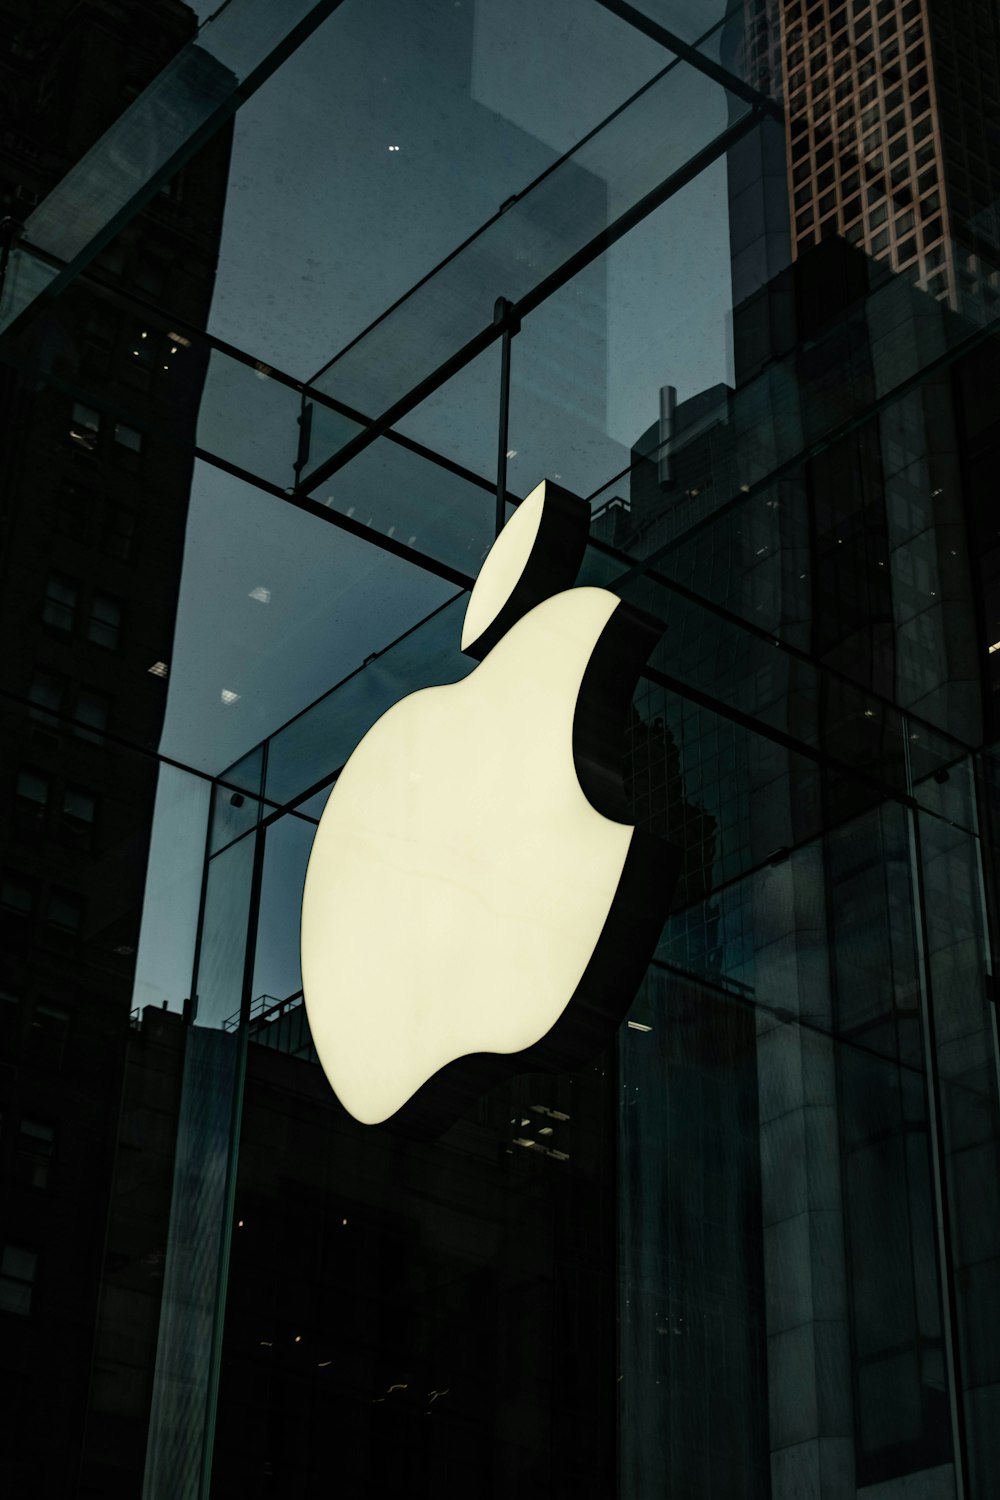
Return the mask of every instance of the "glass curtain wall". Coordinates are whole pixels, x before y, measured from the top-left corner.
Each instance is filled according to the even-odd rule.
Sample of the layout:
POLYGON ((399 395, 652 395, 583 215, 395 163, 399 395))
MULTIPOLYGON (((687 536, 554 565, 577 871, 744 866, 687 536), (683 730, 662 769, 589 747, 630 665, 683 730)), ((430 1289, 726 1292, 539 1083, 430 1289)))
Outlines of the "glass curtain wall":
MULTIPOLYGON (((18 1069, 4 1102, 3 1168, 12 1186, 0 1268, 11 1480, 23 1490, 42 1457, 28 1409, 46 1393, 65 1415, 36 1492, 189 1497, 343 1493, 777 1500, 988 1500, 1000 1462, 1000 1060, 990 938, 996 927, 995 530, 990 520, 1000 252, 977 237, 974 272, 938 288, 850 233, 793 238, 799 135, 781 103, 796 5, 558 4, 479 0, 296 8, 294 32, 235 0, 249 28, 224 90, 208 69, 147 161, 123 169, 150 77, 186 79, 216 20, 182 15, 146 69, 115 75, 121 106, 67 144, 49 212, 11 241, 2 368, 22 430, 11 448, 11 532, 4 782, 10 840, 0 911, 7 933, 2 1024, 18 1069), (304 867, 331 787, 363 733, 403 695, 471 672, 458 647, 466 599, 498 526, 546 476, 589 500, 593 524, 580 580, 609 588, 664 624, 621 733, 633 821, 679 846, 682 872, 655 956, 616 1039, 578 1073, 527 1075, 494 1089, 433 1141, 355 1122, 329 1090, 308 1034, 297 948, 304 867), (57 193, 85 195, 89 217, 68 249, 57 193), (86 1252, 69 1263, 67 1227, 86 1197, 86 1252), (59 1351, 58 1377, 31 1346, 59 1351)), ((945 226, 940 252, 959 267, 972 251, 945 226)))

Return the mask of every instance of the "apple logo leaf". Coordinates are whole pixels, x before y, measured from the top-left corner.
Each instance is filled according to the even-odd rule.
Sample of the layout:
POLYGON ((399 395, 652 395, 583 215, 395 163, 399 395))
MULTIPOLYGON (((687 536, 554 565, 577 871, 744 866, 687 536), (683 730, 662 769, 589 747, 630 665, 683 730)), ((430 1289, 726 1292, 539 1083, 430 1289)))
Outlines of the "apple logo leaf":
POLYGON ((679 869, 676 848, 629 823, 623 776, 625 724, 638 675, 662 627, 603 588, 572 587, 585 548, 590 515, 586 503, 546 480, 521 504, 488 553, 467 606, 461 647, 481 662, 471 675, 454 684, 421 690, 398 702, 368 731, 342 771, 318 825, 305 880, 301 934, 303 989, 316 1052, 339 1100, 357 1120, 425 1133, 439 1131, 498 1079, 516 1072, 575 1068, 606 1045, 629 1005, 658 939, 679 869))
POLYGON ((461 637, 461 650, 481 661, 514 623, 542 601, 572 586, 585 554, 589 528, 589 508, 579 498, 550 481, 543 481, 523 500, 493 543, 470 595, 461 637))

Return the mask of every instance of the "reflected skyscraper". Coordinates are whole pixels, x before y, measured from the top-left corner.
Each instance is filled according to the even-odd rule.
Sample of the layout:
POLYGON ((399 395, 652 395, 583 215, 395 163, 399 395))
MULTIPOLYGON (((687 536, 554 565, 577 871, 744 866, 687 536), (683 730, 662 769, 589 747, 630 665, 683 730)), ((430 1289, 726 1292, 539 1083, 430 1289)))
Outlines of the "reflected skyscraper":
MULTIPOLYGON (((4 847, 0 888, 0 1023, 3 1199, 0 1276, 2 1412, 0 1482, 9 1493, 75 1494, 85 1438, 111 1453, 132 1400, 129 1389, 93 1361, 114 1163, 121 1146, 121 1093, 139 923, 180 574, 192 460, 177 441, 191 442, 201 373, 186 327, 204 324, 212 291, 228 162, 228 140, 222 135, 110 244, 96 268, 26 330, 0 367, 5 436, 2 453, 4 584, 0 609, 5 661, 1 714, 4 847), (165 297, 174 316, 157 310, 165 297)), ((2 64, 6 117, 0 153, 0 196, 9 244, 31 209, 195 30, 194 13, 174 0, 122 4, 46 2, 5 8, 2 64)), ((122 1331, 129 1317, 123 1303, 112 1314, 122 1331)))

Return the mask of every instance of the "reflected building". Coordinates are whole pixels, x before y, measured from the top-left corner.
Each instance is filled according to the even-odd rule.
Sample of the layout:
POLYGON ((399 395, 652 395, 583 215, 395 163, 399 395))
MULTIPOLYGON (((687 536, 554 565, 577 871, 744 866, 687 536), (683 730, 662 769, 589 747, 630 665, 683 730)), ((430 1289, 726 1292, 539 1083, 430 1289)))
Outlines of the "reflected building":
POLYGON ((785 83, 789 194, 793 213, 793 246, 797 255, 830 235, 840 235, 897 271, 906 271, 919 287, 957 307, 964 290, 998 294, 997 202, 1000 197, 1000 173, 992 133, 1000 107, 1000 44, 993 7, 979 0, 911 0, 907 3, 810 5, 804 0, 780 3, 781 63, 785 83))
MULTIPOLYGON (((88 1443, 124 1443, 136 1389, 93 1362, 94 1342, 107 1258, 106 1230, 114 1162, 129 1145, 121 1140, 121 1097, 139 920, 157 775, 156 750, 164 709, 193 459, 174 439, 192 440, 200 376, 191 366, 191 338, 155 306, 165 297, 180 319, 203 324, 212 291, 228 165, 228 143, 223 134, 108 246, 98 267, 31 325, 0 366, 0 391, 6 427, 0 470, 4 502, 2 773, 3 864, 0 888, 2 1187, 0 1482, 8 1493, 92 1493, 78 1486, 88 1404, 88 1443)), ((0 148, 0 199, 8 230, 17 225, 195 30, 194 14, 175 0, 70 4, 7 4, 2 45, 4 131, 0 148)), ((114 1312, 123 1339, 132 1310, 122 1302, 114 1312)))
MULTIPOLYGON (((673 1022, 664 1075, 684 1079, 685 1003, 715 1013, 715 1036, 741 1064, 752 1136, 726 1191, 762 1208, 743 1241, 729 1239, 728 1286, 737 1287, 720 1364, 748 1372, 743 1413, 762 1381, 770 1392, 770 1452, 750 1461, 751 1434, 724 1492, 792 1496, 829 1486, 838 1494, 910 1482, 931 1496, 954 1460, 956 1433, 944 1370, 950 1341, 993 1312, 983 1289, 951 1306, 944 1288, 955 1269, 926 1257, 925 1228, 939 1208, 937 1100, 923 1089, 928 1044, 918 976, 922 944, 911 892, 906 823, 898 809, 845 779, 837 764, 865 767, 885 786, 910 786, 934 724, 979 742, 993 711, 982 667, 988 655, 966 527, 982 511, 967 483, 962 396, 996 351, 973 353, 950 380, 927 380, 781 476, 779 422, 792 426, 796 450, 830 417, 831 381, 848 377, 877 401, 880 359, 901 316, 941 347, 966 331, 950 304, 844 242, 832 239, 798 254, 791 266, 733 312, 736 381, 676 403, 661 395, 661 417, 635 444, 626 497, 609 500, 595 518, 596 534, 619 551, 744 619, 774 651, 758 671, 755 700, 779 724, 823 750, 812 768, 717 724, 685 758, 687 768, 703 763, 723 740, 747 799, 738 835, 763 875, 743 911, 718 896, 701 907, 696 894, 669 922, 663 952, 677 976, 661 1003, 673 1022), (748 1033, 732 980, 742 969, 752 981, 758 1023, 748 1033), (890 1253, 875 1250, 869 1226, 885 1213, 900 1230, 890 1253), (812 1280, 791 1293, 781 1278, 805 1256, 812 1280), (801 1021, 844 1040, 835 1053, 813 1045, 801 1021), (697 917, 708 911, 719 946, 703 950, 697 917), (793 1391, 810 1390, 812 1420, 805 1426, 793 1391), (910 727, 892 723, 888 703, 911 709, 910 727), (763 995, 784 998, 769 1018, 759 1009, 763 995)), ((640 1230, 622 1272, 650 1310, 666 1286, 686 1285, 690 1306, 703 1302, 707 1253, 702 1241, 668 1265, 640 1230)), ((701 652, 705 683, 737 705, 749 660, 720 651, 725 634, 686 633, 677 600, 671 627, 681 638, 653 659, 666 669, 701 652)), ((726 1460, 692 1436, 711 1432, 710 1411, 688 1405, 684 1434, 661 1434, 660 1471, 695 1487, 726 1460)), ((697 1103, 686 1114, 685 1152, 659 1164, 645 1193, 682 1205, 695 1143, 714 1133, 713 1107, 697 1103)), ((684 1359, 662 1362, 640 1320, 624 1319, 623 1336, 640 1365, 682 1372, 684 1359)), ((965 1000, 945 983, 935 1024, 945 1033, 964 1024, 965 1000)), ((636 1106, 627 1127, 635 1143, 661 1141, 663 1126, 636 1106)), ((685 743, 683 707, 667 702, 671 739, 685 743)), ((954 944, 941 932, 932 941, 940 965, 954 944)), ((694 1382, 681 1375, 679 1388, 689 1404, 694 1382)), ((685 1222, 709 1219, 703 1202, 685 1222)), ((743 1139, 734 1120, 726 1138, 743 1139)))

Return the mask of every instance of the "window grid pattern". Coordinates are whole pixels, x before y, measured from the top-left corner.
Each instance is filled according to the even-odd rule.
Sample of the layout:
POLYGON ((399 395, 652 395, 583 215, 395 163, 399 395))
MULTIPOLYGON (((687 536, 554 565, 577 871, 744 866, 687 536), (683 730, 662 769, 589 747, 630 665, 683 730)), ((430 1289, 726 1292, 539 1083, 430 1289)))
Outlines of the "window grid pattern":
POLYGON ((832 235, 842 235, 872 258, 887 261, 894 271, 908 270, 918 285, 941 300, 954 299, 955 281, 951 262, 940 123, 931 68, 929 22, 923 1, 850 0, 787 0, 783 8, 783 56, 787 88, 786 122, 795 255, 832 235))

